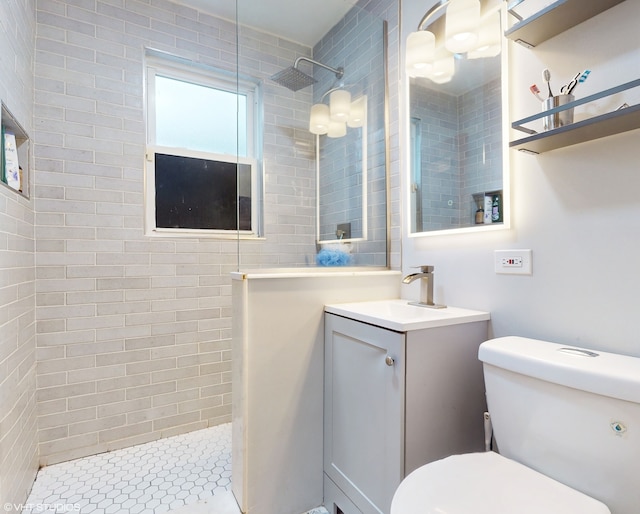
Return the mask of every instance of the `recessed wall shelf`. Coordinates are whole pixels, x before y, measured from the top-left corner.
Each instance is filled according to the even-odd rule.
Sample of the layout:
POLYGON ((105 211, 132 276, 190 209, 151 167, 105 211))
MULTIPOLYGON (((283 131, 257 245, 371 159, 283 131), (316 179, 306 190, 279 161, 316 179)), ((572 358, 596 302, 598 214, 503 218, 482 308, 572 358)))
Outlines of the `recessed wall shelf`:
POLYGON ((512 123, 512 128, 531 134, 527 137, 510 142, 510 148, 537 154, 563 147, 572 145, 640 128, 640 104, 625 107, 564 126, 554 129, 539 133, 524 126, 526 124, 552 114, 590 102, 627 90, 640 86, 640 78, 632 81, 540 113, 512 123))
MULTIPOLYGON (((30 147, 30 141, 29 137, 18 121, 14 117, 2 102, 0 121, 2 128, 2 133, 8 132, 13 134, 15 138, 17 154, 22 171, 19 188, 8 185, 4 180, 0 180, 1 187, 4 186, 29 199, 30 147)), ((1 169, 2 165, 0 165, 0 174, 5 172, 1 169)), ((0 144, 4 145, 5 141, 0 141, 0 144)))
POLYGON ((521 4, 524 0, 514 0, 508 3, 508 12, 520 20, 505 32, 505 37, 529 47, 533 47, 587 20, 624 1, 625 0, 597 0, 593 1, 577 0, 558 0, 531 16, 523 19, 515 12, 514 8, 521 4))

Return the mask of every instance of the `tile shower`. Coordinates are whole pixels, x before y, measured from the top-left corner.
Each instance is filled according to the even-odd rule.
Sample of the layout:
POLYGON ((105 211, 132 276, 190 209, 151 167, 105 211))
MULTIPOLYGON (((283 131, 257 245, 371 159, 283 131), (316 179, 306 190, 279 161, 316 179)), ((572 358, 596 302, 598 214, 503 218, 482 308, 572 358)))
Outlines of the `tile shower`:
MULTIPOLYGON (((22 510, 24 514, 78 512, 85 514, 241 514, 231 490, 231 425, 227 423, 218 426, 106 453, 57 464, 42 469, 22 510)), ((318 507, 305 514, 329 514, 325 508, 318 507)))
MULTIPOLYGON (((129 1, 125 10, 118 1, 89 1, 28 0, 1 4, 0 15, 14 31, 0 33, 2 47, 20 57, 10 62, 16 68, 0 74, 0 95, 33 138, 33 177, 29 200, 1 193, 0 207, 5 223, 0 228, 3 245, 1 275, 18 293, 1 304, 3 322, 0 338, 0 366, 6 379, 1 385, 2 412, 0 444, 11 451, 2 455, 1 467, 16 472, 0 477, 1 498, 26 498, 38 468, 145 443, 226 422, 230 420, 230 290, 228 272, 237 266, 236 243, 200 240, 145 240, 141 231, 143 170, 139 157, 144 147, 141 78, 142 47, 148 45, 212 65, 234 67, 234 25, 169 1, 129 1)), ((266 104, 293 128, 285 134, 272 116, 265 119, 265 150, 274 165, 266 192, 270 242, 242 246, 243 264, 248 267, 305 265, 314 253, 314 172, 304 112, 311 101, 311 93, 283 94, 274 90, 265 96, 266 104), (292 251, 282 252, 283 244, 290 245, 292 251)), ((310 49, 247 29, 241 35, 249 67, 258 47, 265 54, 258 73, 265 78, 310 49)))
POLYGON ((40 471, 27 502, 28 508, 23 511, 30 514, 41 512, 80 512, 84 514, 159 514, 202 502, 229 491, 231 483, 231 428, 229 423, 119 450, 87 457, 46 467, 40 471))

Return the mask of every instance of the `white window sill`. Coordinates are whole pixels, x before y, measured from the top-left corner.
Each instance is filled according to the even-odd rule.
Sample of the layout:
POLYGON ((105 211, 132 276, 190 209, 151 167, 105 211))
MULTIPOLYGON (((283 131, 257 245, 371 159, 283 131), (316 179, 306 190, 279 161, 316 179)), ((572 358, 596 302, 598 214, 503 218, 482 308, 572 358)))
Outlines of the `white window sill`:
POLYGON ((145 232, 145 236, 153 238, 183 238, 202 239, 233 240, 252 240, 261 241, 266 240, 266 237, 250 232, 243 231, 239 232, 205 230, 185 229, 165 229, 159 230, 157 229, 145 232))

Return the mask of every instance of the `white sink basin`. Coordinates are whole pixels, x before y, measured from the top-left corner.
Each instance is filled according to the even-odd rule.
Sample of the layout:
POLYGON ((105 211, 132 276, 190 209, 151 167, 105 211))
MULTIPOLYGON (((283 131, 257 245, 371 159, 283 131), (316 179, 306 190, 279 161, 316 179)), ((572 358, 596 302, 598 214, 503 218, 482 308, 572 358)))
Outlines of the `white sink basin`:
POLYGON ((399 332, 403 332, 479 321, 489 320, 491 315, 487 312, 471 310, 454 307, 435 309, 420 306, 410 305, 408 300, 394 299, 387 300, 325 305, 325 312, 332 313, 399 332))

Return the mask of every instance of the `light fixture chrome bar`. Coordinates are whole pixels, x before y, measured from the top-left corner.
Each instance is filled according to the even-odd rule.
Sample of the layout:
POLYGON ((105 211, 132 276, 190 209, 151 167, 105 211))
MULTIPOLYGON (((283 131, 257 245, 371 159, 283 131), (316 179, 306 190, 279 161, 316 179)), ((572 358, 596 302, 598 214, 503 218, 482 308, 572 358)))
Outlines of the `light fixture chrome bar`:
POLYGON ((429 9, 422 18, 418 25, 417 29, 418 31, 423 30, 427 26, 429 21, 439 12, 449 4, 449 0, 440 0, 440 2, 429 9))
POLYGON ((324 99, 334 91, 342 89, 349 90, 350 88, 354 88, 357 84, 347 84, 341 83, 336 86, 331 88, 321 95, 320 102, 324 101, 324 99))
MULTIPOLYGON (((424 30, 428 26, 433 18, 450 3, 450 0, 441 0, 433 6, 424 14, 417 27, 417 31, 424 30)), ((481 3, 483 7, 482 18, 489 13, 499 10, 499 6, 501 2, 495 0, 488 2, 481 0, 481 3)), ((525 0, 516 0, 516 5, 525 0)), ((512 12, 516 18, 518 15, 512 12)))

